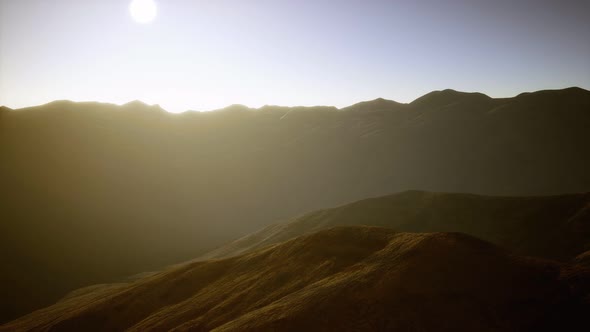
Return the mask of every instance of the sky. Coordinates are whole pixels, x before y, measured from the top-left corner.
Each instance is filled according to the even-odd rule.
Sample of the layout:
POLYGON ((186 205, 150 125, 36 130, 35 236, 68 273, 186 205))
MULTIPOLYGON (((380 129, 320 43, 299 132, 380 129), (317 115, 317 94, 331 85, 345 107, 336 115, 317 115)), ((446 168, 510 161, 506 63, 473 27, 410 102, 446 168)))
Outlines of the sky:
POLYGON ((0 0, 0 105, 17 108, 61 100, 113 102, 119 104, 138 99, 150 104, 158 104, 169 111, 210 110, 237 103, 259 108, 263 105, 331 105, 342 107, 380 97, 408 103, 429 91, 450 88, 463 91, 479 91, 494 97, 510 97, 521 92, 577 86, 590 90, 590 1, 504 0, 389 1, 369 0, 157 0, 157 17, 150 23, 137 23, 129 13, 130 0, 0 0))

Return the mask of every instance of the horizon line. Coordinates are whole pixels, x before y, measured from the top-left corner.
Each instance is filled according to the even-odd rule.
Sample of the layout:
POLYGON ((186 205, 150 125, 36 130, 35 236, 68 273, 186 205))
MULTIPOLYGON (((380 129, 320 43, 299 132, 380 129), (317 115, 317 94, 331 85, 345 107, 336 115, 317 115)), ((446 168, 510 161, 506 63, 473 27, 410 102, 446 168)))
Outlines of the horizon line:
POLYGON ((343 107, 339 107, 332 105, 289 105, 267 104, 257 107, 251 107, 247 105, 238 103, 233 103, 221 108, 202 110, 188 109, 177 112, 170 111, 157 104, 150 104, 138 99, 134 99, 124 103, 106 102, 95 100, 85 100, 57 99, 45 103, 15 108, 5 105, 0 105, 0 108, 4 108, 9 110, 16 111, 40 107, 56 103, 72 103, 76 104, 91 103, 105 105, 110 105, 122 107, 131 104, 141 104, 145 106, 158 108, 162 111, 172 114, 181 114, 191 112, 206 113, 211 112, 222 111, 232 107, 242 107, 251 110, 258 110, 267 107, 298 108, 319 108, 317 107, 334 108, 337 110, 341 110, 363 103, 381 100, 397 103, 401 105, 409 105, 426 96, 435 93, 442 92, 446 92, 464 94, 481 95, 493 100, 512 99, 526 94, 555 91, 561 91, 578 89, 590 93, 590 90, 577 86, 570 86, 563 88, 554 88, 531 91, 524 91, 512 96, 504 97, 491 97, 490 95, 476 91, 463 91, 450 88, 439 90, 433 90, 416 98, 409 102, 399 102, 393 99, 389 99, 381 97, 367 100, 363 100, 343 107))

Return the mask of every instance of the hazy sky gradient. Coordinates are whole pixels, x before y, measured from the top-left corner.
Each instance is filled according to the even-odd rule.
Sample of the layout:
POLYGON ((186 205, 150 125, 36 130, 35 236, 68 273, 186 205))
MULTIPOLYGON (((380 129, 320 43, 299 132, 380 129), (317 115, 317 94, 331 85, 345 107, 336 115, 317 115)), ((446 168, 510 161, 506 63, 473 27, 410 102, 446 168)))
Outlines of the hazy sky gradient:
POLYGON ((129 0, 54 0, 50 1, 16 0, 0 0, 0 104, 15 108, 45 103, 56 99, 87 100, 121 103, 136 99, 159 104, 171 111, 215 109, 235 103, 256 107, 266 104, 295 105, 333 105, 341 107, 360 101, 382 97, 406 103, 429 91, 450 88, 467 91, 479 91, 495 97, 512 96, 523 91, 574 86, 590 89, 590 1, 470 1, 464 0, 442 1, 214 0, 158 0, 158 17, 150 24, 143 25, 132 21, 128 11, 129 0))

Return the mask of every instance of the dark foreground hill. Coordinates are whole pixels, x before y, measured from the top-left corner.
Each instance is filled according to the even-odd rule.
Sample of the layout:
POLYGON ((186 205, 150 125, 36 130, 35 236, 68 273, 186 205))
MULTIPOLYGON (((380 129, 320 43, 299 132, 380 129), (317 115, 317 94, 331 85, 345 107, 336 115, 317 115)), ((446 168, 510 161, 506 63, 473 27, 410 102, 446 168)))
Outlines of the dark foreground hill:
POLYGON ((315 211, 287 221, 272 225, 222 246, 202 256, 202 259, 219 258, 233 256, 272 244, 285 241, 301 235, 336 226, 365 225, 386 227, 405 232, 463 232, 491 242, 520 254, 564 261, 569 261, 580 255, 578 260, 583 261, 589 259, 582 254, 590 248, 590 193, 540 197, 493 197, 468 194, 436 193, 417 191, 408 191, 386 196, 367 199, 334 208, 315 211))
POLYGON ((339 227, 308 235, 232 258, 183 264, 132 282, 91 287, 74 292, 53 306, 37 311, 0 328, 5 331, 40 330, 63 331, 210 331, 454 331, 583 331, 590 328, 587 318, 590 271, 556 263, 512 255, 488 243, 460 233, 397 233, 389 229, 370 227, 339 227))
POLYGON ((590 191, 590 92, 577 88, 523 94, 513 98, 493 99, 484 95, 447 90, 430 93, 407 105, 377 98, 339 110, 333 107, 290 107, 266 106, 256 110, 237 105, 213 112, 170 114, 158 107, 135 102, 120 106, 108 104, 59 101, 21 110, 0 109, 0 259, 4 267, 0 276, 0 322, 54 301, 71 289, 190 259, 225 242, 281 220, 313 210, 410 189, 495 195, 546 195, 590 191))

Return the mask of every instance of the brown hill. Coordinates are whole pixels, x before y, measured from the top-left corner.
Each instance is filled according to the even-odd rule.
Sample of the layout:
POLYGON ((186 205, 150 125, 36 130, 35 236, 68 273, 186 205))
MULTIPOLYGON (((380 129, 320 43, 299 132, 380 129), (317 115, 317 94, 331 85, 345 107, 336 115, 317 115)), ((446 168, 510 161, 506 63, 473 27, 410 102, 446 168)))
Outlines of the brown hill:
MULTIPOLYGON (((567 267, 551 262, 513 256, 490 244, 460 233, 396 233, 389 229, 370 227, 339 227, 304 236, 233 258, 184 264, 132 282, 88 288, 71 294, 53 306, 37 311, 0 328, 4 331, 39 330, 64 331, 143 331, 184 330, 247 331, 366 331, 385 330, 418 331, 528 331, 582 330, 589 327, 582 314, 589 308, 583 297, 589 289, 575 289, 573 281, 563 275, 567 267)), ((578 270, 578 279, 588 279, 588 270, 578 270)))
POLYGON ((217 112, 170 114, 155 106, 134 102, 122 105, 60 101, 20 110, 0 109, 0 196, 2 219, 0 226, 0 258, 5 266, 0 281, 0 322, 49 303, 71 289, 193 258, 198 254, 275 222, 313 210, 409 189, 418 189, 445 192, 468 192, 491 195, 543 195, 590 191, 590 92, 576 88, 553 91, 542 91, 502 99, 448 90, 431 93, 408 105, 380 99, 338 110, 332 107, 265 107, 253 109, 237 105, 217 112))
POLYGON ((282 223, 272 225, 220 247, 202 256, 203 259, 227 257, 288 240, 301 235, 336 226, 365 225, 386 227, 405 232, 463 232, 491 242, 520 254, 567 261, 586 250, 590 249, 590 194, 579 194, 539 197, 493 197, 464 194, 435 193, 416 191, 408 191, 401 193, 363 200, 335 208, 315 211, 282 223))

